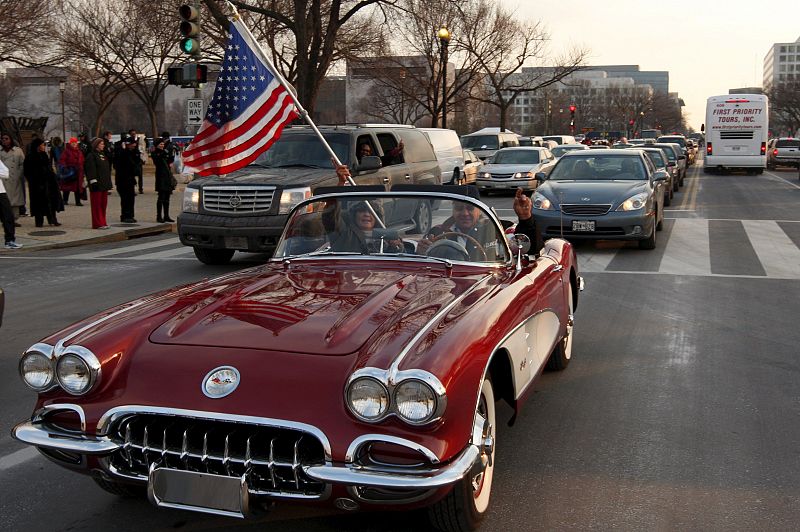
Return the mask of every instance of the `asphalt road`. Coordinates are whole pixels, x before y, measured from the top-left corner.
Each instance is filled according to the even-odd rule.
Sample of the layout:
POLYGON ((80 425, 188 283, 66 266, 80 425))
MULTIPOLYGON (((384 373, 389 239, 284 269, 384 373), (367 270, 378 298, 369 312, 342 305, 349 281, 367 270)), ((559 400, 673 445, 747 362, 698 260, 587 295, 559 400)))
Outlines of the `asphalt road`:
MULTIPOLYGON (((673 202, 656 250, 643 252, 628 244, 602 243, 577 245, 587 284, 577 308, 573 362, 565 372, 544 374, 514 427, 500 426, 491 512, 481 530, 657 529, 662 530, 796 530, 800 519, 800 326, 800 184, 795 170, 770 171, 761 176, 710 176, 694 168, 673 202)), ((420 512, 347 514, 283 505, 262 519, 242 521, 154 508, 144 501, 116 499, 97 488, 91 480, 62 469, 9 438, 11 425, 29 416, 35 397, 17 378, 18 353, 44 335, 100 309, 169 286, 248 266, 264 257, 240 256, 229 267, 205 267, 179 251, 174 237, 156 237, 143 249, 138 241, 68 250, 18 254, 0 260, 0 283, 7 291, 6 315, 0 334, 0 369, 6 377, 0 393, 0 519, 4 530, 229 530, 269 529, 290 531, 377 530, 411 531, 425 528, 420 512)), ((510 215, 511 195, 486 198, 503 215, 510 215)))

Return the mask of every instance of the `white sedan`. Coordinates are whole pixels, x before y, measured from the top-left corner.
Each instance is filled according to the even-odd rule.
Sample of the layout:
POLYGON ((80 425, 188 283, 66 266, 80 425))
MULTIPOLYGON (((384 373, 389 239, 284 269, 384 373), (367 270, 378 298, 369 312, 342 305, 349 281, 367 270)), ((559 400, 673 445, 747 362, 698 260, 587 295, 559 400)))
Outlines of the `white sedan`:
POLYGON ((490 158, 486 160, 484 166, 479 170, 476 185, 482 190, 513 190, 521 186, 524 190, 534 190, 538 185, 535 175, 540 172, 548 173, 554 165, 556 160, 550 149, 541 147, 512 147, 499 150, 490 158))

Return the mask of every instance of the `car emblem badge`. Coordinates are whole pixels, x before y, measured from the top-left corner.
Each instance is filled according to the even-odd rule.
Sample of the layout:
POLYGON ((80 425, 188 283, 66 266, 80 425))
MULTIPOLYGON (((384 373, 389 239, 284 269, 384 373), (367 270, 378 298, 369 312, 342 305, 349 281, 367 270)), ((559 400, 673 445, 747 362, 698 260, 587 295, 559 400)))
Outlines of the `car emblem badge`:
POLYGON ((241 205, 242 201, 241 197, 237 195, 233 195, 229 200, 229 204, 233 207, 235 208, 241 205))
POLYGON ((236 368, 229 366, 223 366, 214 369, 207 374, 202 383, 202 390, 205 395, 210 398, 215 399, 224 397, 232 393, 238 387, 240 380, 240 374, 236 368))
POLYGON ((592 199, 588 197, 582 197, 581 200, 584 201, 589 201, 592 199))

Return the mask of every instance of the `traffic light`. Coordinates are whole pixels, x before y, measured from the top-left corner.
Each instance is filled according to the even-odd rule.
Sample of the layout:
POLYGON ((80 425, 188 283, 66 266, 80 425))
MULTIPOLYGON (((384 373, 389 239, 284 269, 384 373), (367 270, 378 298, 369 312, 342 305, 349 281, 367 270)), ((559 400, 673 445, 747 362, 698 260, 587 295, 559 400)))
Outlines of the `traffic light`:
POLYGON ((632 126, 635 124, 635 120, 634 119, 630 119, 629 121, 629 125, 632 126))
POLYGON ((569 107, 570 112, 574 114, 576 110, 576 105, 572 104, 569 107))
POLYGON ((202 64, 186 64, 182 66, 182 82, 196 87, 196 84, 206 83, 207 79, 207 66, 202 64))
POLYGON ((180 6, 179 11, 181 19, 179 29, 182 36, 180 43, 181 51, 192 56, 197 56, 200 52, 199 33, 200 35, 199 14, 199 10, 193 6, 185 4, 180 6))

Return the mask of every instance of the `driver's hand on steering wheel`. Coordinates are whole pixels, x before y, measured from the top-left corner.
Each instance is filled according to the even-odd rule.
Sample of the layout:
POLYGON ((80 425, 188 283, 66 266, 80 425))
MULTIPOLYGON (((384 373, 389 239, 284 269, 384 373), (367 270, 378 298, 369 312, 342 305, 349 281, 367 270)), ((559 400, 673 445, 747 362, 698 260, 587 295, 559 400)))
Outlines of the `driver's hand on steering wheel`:
POLYGON ((418 254, 425 254, 430 247, 435 241, 435 235, 429 234, 422 239, 417 243, 416 252, 418 254))

